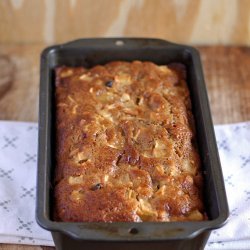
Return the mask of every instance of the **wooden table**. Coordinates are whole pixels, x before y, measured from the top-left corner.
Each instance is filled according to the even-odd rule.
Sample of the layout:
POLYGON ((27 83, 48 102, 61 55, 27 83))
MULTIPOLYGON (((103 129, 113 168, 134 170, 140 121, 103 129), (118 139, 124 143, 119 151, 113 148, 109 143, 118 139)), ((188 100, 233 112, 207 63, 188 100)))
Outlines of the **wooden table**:
MULTIPOLYGON (((211 108, 213 119, 215 124, 221 124, 239 122, 250 120, 250 47, 199 46, 198 49, 201 53, 205 76, 211 108)), ((10 45, 0 44, 0 120, 38 121, 38 115, 39 58, 41 50, 45 47, 41 44, 27 45, 10 45), (10 70, 1 71, 1 57, 2 59, 2 64, 10 70)), ((0 244, 0 250, 36 250, 40 249, 47 250, 52 250, 52 247, 39 247, 14 245, 0 244)))

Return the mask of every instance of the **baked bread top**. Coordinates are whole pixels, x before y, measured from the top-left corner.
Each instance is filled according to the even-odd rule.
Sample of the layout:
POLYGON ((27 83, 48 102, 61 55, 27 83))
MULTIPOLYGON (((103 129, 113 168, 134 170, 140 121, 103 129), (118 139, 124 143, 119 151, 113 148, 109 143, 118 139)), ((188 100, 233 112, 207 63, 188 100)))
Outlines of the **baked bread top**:
POLYGON ((55 200, 54 219, 61 221, 101 221, 105 222, 124 221, 181 221, 206 219, 202 198, 202 179, 199 156, 196 145, 194 124, 188 87, 187 88, 185 66, 181 64, 171 64, 167 66, 159 66, 151 62, 132 61, 134 62, 114 61, 102 66, 98 65, 90 69, 79 67, 60 67, 56 69, 56 157, 55 188, 54 194, 55 200))

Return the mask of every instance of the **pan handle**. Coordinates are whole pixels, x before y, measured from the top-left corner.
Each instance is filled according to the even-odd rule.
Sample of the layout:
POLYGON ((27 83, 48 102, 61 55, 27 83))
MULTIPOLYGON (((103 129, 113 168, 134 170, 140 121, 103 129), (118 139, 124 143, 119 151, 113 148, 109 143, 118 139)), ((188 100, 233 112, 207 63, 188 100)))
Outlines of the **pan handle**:
POLYGON ((61 45, 63 48, 68 48, 91 47, 91 48, 95 47, 100 48, 100 47, 105 48, 116 48, 114 47, 121 48, 133 48, 154 47, 163 47, 182 46, 165 40, 160 39, 148 38, 130 38, 119 37, 115 38, 92 38, 80 39, 69 42, 61 45))

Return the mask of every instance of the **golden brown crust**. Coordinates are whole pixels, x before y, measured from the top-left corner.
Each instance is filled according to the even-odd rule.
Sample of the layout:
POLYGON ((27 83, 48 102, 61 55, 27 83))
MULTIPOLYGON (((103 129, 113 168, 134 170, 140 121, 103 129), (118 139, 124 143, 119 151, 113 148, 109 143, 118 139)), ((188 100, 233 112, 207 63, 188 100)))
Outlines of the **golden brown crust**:
POLYGON ((117 61, 103 66, 99 65, 90 69, 62 67, 56 69, 56 164, 55 187, 55 219, 61 221, 102 221, 106 222, 121 221, 175 221, 202 220, 206 218, 203 207, 201 186, 202 182, 199 157, 195 144, 195 134, 189 94, 186 82, 186 74, 185 67, 180 64, 173 64, 166 66, 158 66, 153 63, 136 61, 130 63, 117 61))

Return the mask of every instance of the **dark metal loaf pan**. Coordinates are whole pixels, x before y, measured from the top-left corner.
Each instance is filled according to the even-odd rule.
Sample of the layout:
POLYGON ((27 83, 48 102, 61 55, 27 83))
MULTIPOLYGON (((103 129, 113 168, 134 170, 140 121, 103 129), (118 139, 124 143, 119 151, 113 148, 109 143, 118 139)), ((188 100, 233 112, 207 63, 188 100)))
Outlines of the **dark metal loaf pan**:
POLYGON ((61 45, 50 47, 44 50, 41 57, 40 102, 39 127, 38 170, 37 191, 36 218, 40 226, 52 232, 57 249, 103 249, 120 249, 141 249, 145 250, 150 249, 203 249, 212 229, 221 227, 225 222, 228 216, 228 208, 223 179, 209 107, 203 76, 201 64, 198 52, 192 47, 174 44, 163 40, 138 38, 102 38, 98 39, 81 39, 61 45), (149 61, 163 65, 172 62, 180 62, 186 64, 188 76, 188 84, 190 91, 197 132, 197 139, 202 162, 202 170, 204 174, 205 186, 205 203, 209 221, 191 222, 156 222, 128 223, 124 222, 116 223, 68 223, 52 221, 51 212, 53 208, 53 192, 52 188, 54 168, 55 167, 53 154, 54 146, 54 107, 53 103, 55 76, 54 71, 55 67, 65 65, 91 67, 98 64, 102 64, 115 60, 124 60, 129 61, 136 60, 149 61))

